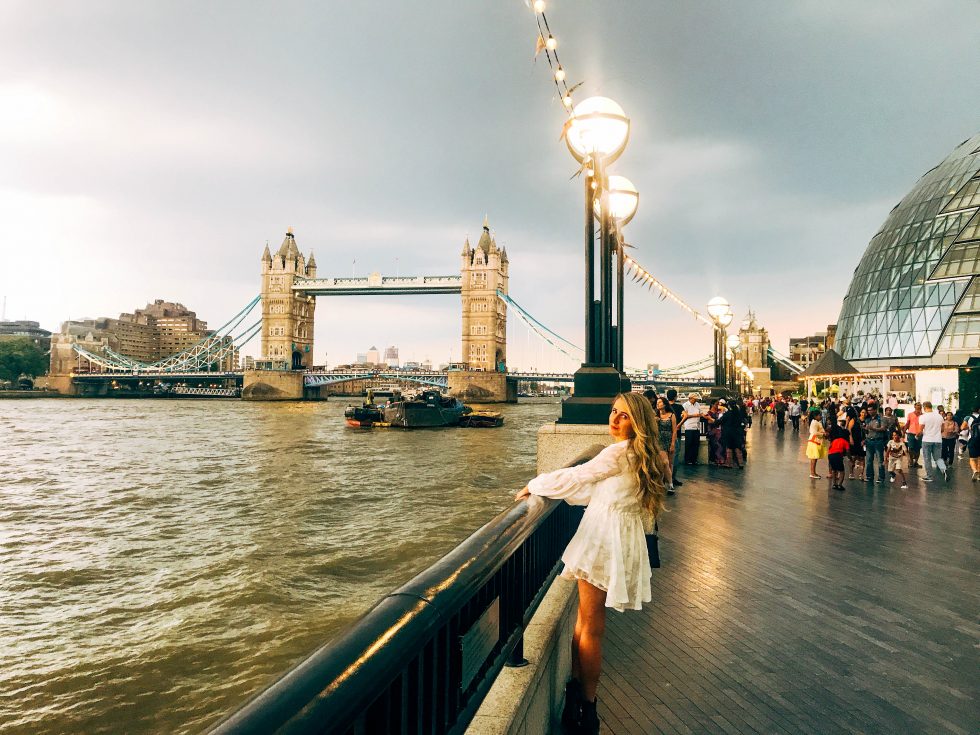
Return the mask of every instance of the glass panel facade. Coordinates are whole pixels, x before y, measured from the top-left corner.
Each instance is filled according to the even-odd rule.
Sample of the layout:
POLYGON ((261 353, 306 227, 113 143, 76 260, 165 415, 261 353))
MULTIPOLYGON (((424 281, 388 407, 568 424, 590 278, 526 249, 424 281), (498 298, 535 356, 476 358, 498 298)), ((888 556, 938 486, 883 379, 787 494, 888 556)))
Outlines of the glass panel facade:
POLYGON ((975 312, 980 313, 980 277, 974 279, 971 285, 963 297, 955 311, 956 314, 975 312))
POLYGON ((980 314, 973 315, 957 315, 951 320, 947 329, 940 342, 939 349, 945 352, 964 352, 971 356, 980 354, 980 314))
POLYGON ((980 139, 979 134, 959 145, 942 163, 925 174, 907 196, 892 210, 882 228, 872 239, 855 272, 838 321, 836 348, 848 361, 893 359, 930 357, 935 353, 955 308, 971 281, 970 276, 980 273, 980 139))

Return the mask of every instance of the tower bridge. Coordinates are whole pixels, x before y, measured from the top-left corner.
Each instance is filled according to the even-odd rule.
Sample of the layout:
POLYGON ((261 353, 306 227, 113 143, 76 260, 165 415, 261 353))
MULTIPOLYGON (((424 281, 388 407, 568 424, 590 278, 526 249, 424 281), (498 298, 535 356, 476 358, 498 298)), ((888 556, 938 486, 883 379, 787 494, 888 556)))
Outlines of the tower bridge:
POLYGON ((507 303, 497 294, 508 294, 509 259, 505 248, 498 247, 485 218, 481 235, 474 247, 467 238, 461 251, 460 275, 384 276, 376 272, 366 277, 318 277, 316 259, 311 251, 308 258, 300 251, 292 230, 288 230, 278 250, 273 255, 267 244, 261 258, 261 357, 254 370, 245 371, 243 398, 258 400, 282 400, 302 397, 305 392, 325 384, 317 378, 305 379, 302 372, 313 366, 314 319, 318 297, 439 294, 459 294, 461 298, 461 324, 462 360, 467 369, 447 374, 446 384, 450 392, 466 399, 488 402, 516 401, 516 382, 508 379, 506 361, 506 333, 507 303))
MULTIPOLYGON (((52 365, 67 369, 52 370, 49 382, 65 393, 99 395, 111 393, 113 385, 128 388, 150 385, 143 390, 168 389, 182 385, 196 389, 241 391, 242 397, 255 400, 283 400, 318 396, 321 388, 344 383, 385 380, 439 387, 472 402, 516 401, 518 381, 537 383, 572 383, 571 373, 508 372, 506 334, 508 306, 541 339, 570 358, 584 357, 581 349, 548 328, 508 295, 509 261, 506 249, 498 247, 485 218, 481 235, 475 247, 466 239, 460 257, 460 274, 408 276, 321 277, 314 255, 303 256, 290 229, 275 254, 267 244, 261 257, 261 292, 219 329, 185 350, 148 365, 112 349, 106 341, 92 338, 69 340, 52 347, 52 365), (460 295, 462 370, 424 372, 375 369, 336 371, 313 371, 314 316, 318 297, 339 296, 418 295, 423 294, 460 295), (236 354, 250 339, 261 334, 261 356, 253 370, 223 372, 225 357, 236 354), (249 315, 260 308, 261 318, 249 315)), ((703 388, 713 382, 689 377, 711 363, 711 356, 653 375, 627 370, 634 387, 703 388)), ((740 332, 745 334, 742 356, 751 368, 774 361, 790 369, 800 368, 772 350, 764 330, 756 328, 752 313, 740 332)))

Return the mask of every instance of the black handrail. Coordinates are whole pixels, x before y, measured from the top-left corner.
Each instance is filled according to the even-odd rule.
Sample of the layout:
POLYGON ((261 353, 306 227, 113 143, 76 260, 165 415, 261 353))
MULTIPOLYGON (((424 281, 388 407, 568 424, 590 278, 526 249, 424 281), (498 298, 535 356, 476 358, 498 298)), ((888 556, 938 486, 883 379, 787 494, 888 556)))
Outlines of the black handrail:
MULTIPOLYGON (((439 561, 385 598, 358 620, 344 635, 320 648, 212 730, 212 735, 284 733, 438 733, 463 733, 505 662, 522 659, 523 631, 559 570, 560 556, 578 526, 582 509, 544 498, 533 498, 531 502, 516 503, 493 519, 439 561)), ((594 457, 601 447, 594 447, 571 463, 580 464, 594 457)))

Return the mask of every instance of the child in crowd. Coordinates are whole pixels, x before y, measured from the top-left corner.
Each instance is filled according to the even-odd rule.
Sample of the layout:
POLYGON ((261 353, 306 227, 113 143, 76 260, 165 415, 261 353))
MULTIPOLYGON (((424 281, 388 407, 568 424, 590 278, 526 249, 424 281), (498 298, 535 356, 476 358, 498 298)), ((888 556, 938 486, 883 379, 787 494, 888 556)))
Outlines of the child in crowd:
MULTIPOLYGON (((970 439, 971 432, 970 428, 962 428, 959 433, 957 443, 957 457, 961 458, 963 456, 967 453, 967 446, 970 439)), ((961 426, 966 427, 966 422, 965 420, 961 426)))
POLYGON ((849 434, 845 427, 835 423, 831 427, 829 435, 830 439, 830 446, 828 452, 828 460, 833 490, 845 490, 843 483, 845 472, 844 457, 850 447, 849 434))
POLYGON ((892 477, 893 483, 896 476, 901 475, 901 489, 907 489, 908 487, 905 472, 908 467, 909 450, 904 440, 902 432, 896 428, 891 434, 891 440, 886 444, 887 466, 888 471, 894 473, 892 477))

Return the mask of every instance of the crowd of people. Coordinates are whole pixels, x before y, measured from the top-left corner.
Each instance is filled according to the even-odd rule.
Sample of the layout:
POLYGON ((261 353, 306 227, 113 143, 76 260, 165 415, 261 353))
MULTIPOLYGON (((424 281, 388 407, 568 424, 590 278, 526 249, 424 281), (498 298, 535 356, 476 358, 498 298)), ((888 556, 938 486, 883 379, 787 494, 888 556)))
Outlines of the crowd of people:
POLYGON ((815 404, 793 398, 711 399, 704 405, 699 394, 691 392, 682 404, 673 388, 660 397, 655 391, 619 394, 612 403, 607 427, 614 442, 587 463, 542 474, 530 481, 515 497, 520 502, 536 494, 587 507, 577 530, 562 556, 564 577, 577 582, 579 603, 571 645, 571 677, 567 683, 562 719, 566 732, 593 735, 599 732, 597 689, 602 666, 602 647, 607 609, 638 610, 651 600, 651 560, 660 558, 657 549, 657 520, 665 505, 665 496, 676 492, 681 439, 685 442, 684 464, 698 465, 702 434, 707 437, 709 460, 718 467, 742 469, 745 461, 745 435, 756 413, 764 426, 770 416, 778 431, 785 431, 787 416, 795 431, 806 430, 811 479, 819 479, 818 462, 828 459, 833 488, 843 491, 846 478, 883 483, 888 475, 906 489, 910 468, 923 467, 925 482, 935 481, 937 469, 945 480, 957 450, 969 454, 974 481, 980 481, 980 405, 968 415, 957 416, 927 401, 917 403, 902 423, 894 405, 884 405, 879 396, 828 399, 815 404))
POLYGON ((980 407, 956 414, 928 401, 914 403, 913 410, 905 416, 900 415, 896 396, 885 397, 861 394, 852 397, 832 398, 810 402, 805 399, 774 397, 751 400, 751 410, 759 413, 762 426, 774 422, 778 431, 784 431, 789 416, 794 432, 805 428, 808 435, 806 453, 809 463, 810 479, 821 479, 818 462, 827 459, 833 489, 845 490, 844 479, 861 480, 870 483, 899 482, 902 489, 907 488, 910 469, 921 469, 923 482, 947 481, 956 456, 969 456, 973 482, 980 482, 980 407))
POLYGON ((875 483, 896 482, 905 490, 912 469, 920 469, 923 482, 948 481, 956 457, 969 456, 973 482, 980 482, 980 406, 956 414, 928 401, 914 403, 914 409, 903 417, 896 395, 858 394, 854 396, 831 397, 820 400, 782 396, 734 398, 713 398, 703 403, 700 394, 692 391, 682 403, 672 388, 662 396, 649 389, 644 394, 653 406, 658 423, 658 440, 674 472, 666 493, 672 496, 683 483, 677 476, 678 465, 697 466, 702 436, 706 439, 708 463, 720 468, 743 469, 746 459, 746 434, 755 416, 762 427, 772 426, 778 431, 805 432, 807 436, 806 455, 811 479, 822 479, 818 462, 826 458, 833 489, 844 490, 846 479, 875 483))
POLYGON ((662 450, 670 461, 672 469, 672 480, 667 490, 668 495, 673 495, 683 483, 677 476, 677 469, 681 462, 681 438, 684 444, 683 465, 698 466, 702 433, 707 441, 709 464, 728 469, 743 469, 746 458, 746 431, 751 425, 751 414, 745 403, 739 398, 716 398, 702 404, 700 394, 696 392, 689 393, 685 402, 679 403, 676 389, 668 389, 662 397, 653 390, 649 389, 643 393, 654 408, 658 423, 658 439, 662 450))

